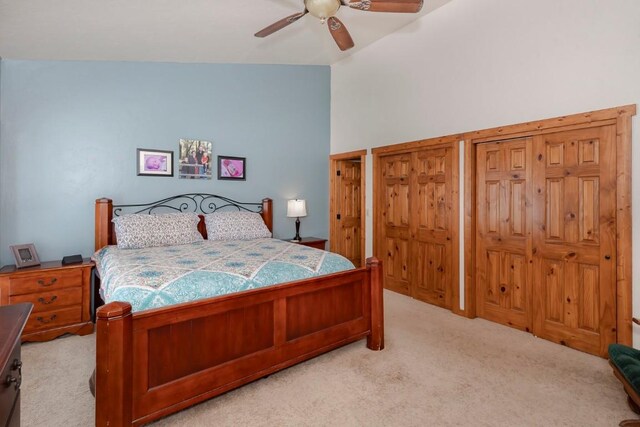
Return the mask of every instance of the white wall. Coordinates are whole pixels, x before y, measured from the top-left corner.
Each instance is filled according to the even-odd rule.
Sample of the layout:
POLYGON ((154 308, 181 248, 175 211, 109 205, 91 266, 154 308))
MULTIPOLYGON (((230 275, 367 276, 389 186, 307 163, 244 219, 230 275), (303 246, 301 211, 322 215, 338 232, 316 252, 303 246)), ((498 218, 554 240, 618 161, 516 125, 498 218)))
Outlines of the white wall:
MULTIPOLYGON (((336 153, 397 143, 631 104, 640 104, 640 0, 454 0, 406 27, 332 66, 331 128, 331 152, 336 153)), ((640 213, 633 218, 634 270, 634 315, 640 316, 640 213)), ((371 158, 367 163, 367 255, 372 254, 372 208, 371 158)), ((633 204, 636 213, 640 208, 640 149, 633 151, 633 204)), ((633 122, 634 148, 640 141, 640 120, 636 117, 633 122)), ((640 331, 634 331, 634 342, 640 346, 640 331)))

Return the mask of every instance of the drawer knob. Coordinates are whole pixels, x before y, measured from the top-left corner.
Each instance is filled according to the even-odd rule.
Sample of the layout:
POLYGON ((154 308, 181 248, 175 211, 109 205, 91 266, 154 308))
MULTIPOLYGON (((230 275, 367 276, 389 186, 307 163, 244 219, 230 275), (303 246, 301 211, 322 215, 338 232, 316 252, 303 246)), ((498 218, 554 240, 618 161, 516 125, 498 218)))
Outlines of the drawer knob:
POLYGON ((40 316, 36 318, 37 321, 44 324, 47 324, 53 321, 58 317, 56 316, 58 315, 54 314, 53 315, 48 318, 50 319, 46 319, 40 316))
POLYGON ((56 297, 55 295, 51 297, 49 301, 46 301, 43 297, 39 297, 38 299, 38 303, 39 302, 46 305, 53 303, 56 299, 57 301, 57 295, 56 297))
POLYGON ((16 377, 18 378, 8 375, 5 380, 5 387, 10 387, 13 383, 16 391, 19 389, 21 384, 21 376, 16 377))
POLYGON ((18 375, 17 378, 10 375, 8 375, 4 384, 8 387, 12 384, 15 383, 15 388, 16 390, 20 387, 22 378, 22 374, 21 369, 23 365, 21 361, 18 359, 14 359, 13 363, 11 366, 11 371, 18 371, 18 375))
POLYGON ((46 282, 42 279, 40 279, 36 282, 40 285, 43 286, 50 286, 56 283, 57 282, 57 278, 53 278, 48 282, 50 283, 44 283, 46 282))

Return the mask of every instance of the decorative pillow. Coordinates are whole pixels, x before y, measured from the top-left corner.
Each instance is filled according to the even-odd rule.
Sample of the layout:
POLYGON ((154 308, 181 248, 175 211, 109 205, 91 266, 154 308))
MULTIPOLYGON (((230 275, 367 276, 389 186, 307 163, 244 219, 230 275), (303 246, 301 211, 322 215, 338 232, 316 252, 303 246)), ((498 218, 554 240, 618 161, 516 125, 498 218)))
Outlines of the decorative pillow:
POLYGON ((168 214, 130 214, 115 218, 111 221, 115 224, 115 229, 118 249, 133 249, 162 246, 181 245, 203 240, 202 236, 198 231, 199 216, 194 213, 172 213, 168 214))
POLYGON ((205 223, 209 240, 248 240, 260 238, 269 238, 273 236, 265 224, 260 214, 249 212, 215 212, 210 214, 205 215, 205 223))

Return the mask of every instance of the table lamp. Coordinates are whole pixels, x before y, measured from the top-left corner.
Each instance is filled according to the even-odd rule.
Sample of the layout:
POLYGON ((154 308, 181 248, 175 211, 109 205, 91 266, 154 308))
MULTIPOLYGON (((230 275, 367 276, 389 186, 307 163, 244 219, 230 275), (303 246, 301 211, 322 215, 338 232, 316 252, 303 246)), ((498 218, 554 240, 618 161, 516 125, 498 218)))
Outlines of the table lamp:
POLYGON ((299 232, 300 226, 300 222, 299 218, 302 217, 307 216, 306 205, 306 201, 301 199, 296 199, 292 200, 288 200, 287 209, 287 217, 296 217, 296 236, 291 240, 298 243, 301 239, 299 232))

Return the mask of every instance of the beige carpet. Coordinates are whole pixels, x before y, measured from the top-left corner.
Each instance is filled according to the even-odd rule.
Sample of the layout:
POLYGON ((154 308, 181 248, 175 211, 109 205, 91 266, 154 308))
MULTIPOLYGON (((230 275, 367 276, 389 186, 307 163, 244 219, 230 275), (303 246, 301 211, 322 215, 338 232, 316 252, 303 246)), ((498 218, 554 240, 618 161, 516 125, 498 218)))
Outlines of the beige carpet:
MULTIPOLYGON (((469 320, 440 309, 391 292, 385 292, 386 348, 383 352, 372 352, 360 341, 263 379, 159 421, 153 426, 527 426, 615 426, 622 419, 635 417, 625 403, 625 395, 605 360, 538 339, 528 334, 479 319, 469 320)), ((87 386, 87 380, 93 368, 95 347, 92 335, 84 337, 69 336, 45 343, 25 344, 23 348, 24 371, 22 411, 22 426, 93 426, 94 403, 87 386)))

